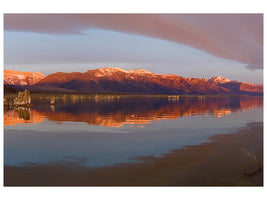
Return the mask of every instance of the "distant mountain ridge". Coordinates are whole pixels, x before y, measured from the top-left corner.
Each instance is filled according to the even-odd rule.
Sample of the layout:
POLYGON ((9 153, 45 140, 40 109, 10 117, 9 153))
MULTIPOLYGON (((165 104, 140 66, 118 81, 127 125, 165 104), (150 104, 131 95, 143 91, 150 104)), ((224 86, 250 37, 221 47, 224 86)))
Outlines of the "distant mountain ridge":
POLYGON ((109 93, 132 94, 179 94, 183 95, 188 94, 203 95, 208 94, 212 95, 225 94, 234 94, 239 95, 243 94, 252 95, 263 95, 263 85, 234 81, 217 76, 210 79, 192 78, 181 77, 181 76, 170 74, 157 74, 142 69, 134 70, 125 70, 118 68, 99 68, 101 69, 89 70, 83 73, 79 72, 65 73, 59 72, 49 75, 41 79, 32 86, 28 86, 27 89, 37 91, 39 90, 75 92, 98 93, 109 93))

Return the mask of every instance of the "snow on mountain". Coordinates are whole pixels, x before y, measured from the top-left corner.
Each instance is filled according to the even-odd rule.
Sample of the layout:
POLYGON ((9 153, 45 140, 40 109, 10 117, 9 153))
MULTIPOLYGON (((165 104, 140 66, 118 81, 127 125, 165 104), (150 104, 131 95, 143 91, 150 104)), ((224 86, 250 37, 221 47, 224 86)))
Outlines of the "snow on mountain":
POLYGON ((33 85, 42 79, 45 78, 45 75, 41 73, 37 72, 22 72, 14 70, 8 70, 4 69, 4 84, 13 85, 33 85))
POLYGON ((231 80, 218 76, 214 77, 213 77, 210 79, 209 80, 210 83, 226 83, 231 81, 231 80))
MULTIPOLYGON (((107 68, 102 68, 94 70, 96 72, 95 75, 96 77, 100 77, 111 76, 115 73, 120 72, 128 74, 140 74, 138 75, 147 74, 152 74, 152 72, 150 72, 140 68, 141 69, 133 70, 126 70, 119 68, 111 68, 105 67, 107 68)), ((92 70, 87 71, 89 72, 92 70)))

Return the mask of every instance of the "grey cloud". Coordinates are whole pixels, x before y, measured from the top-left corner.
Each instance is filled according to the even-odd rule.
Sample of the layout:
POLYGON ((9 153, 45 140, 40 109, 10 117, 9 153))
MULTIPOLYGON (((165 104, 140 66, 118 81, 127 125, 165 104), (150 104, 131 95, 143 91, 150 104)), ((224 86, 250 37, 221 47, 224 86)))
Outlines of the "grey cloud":
POLYGON ((143 35, 171 41, 187 45, 204 51, 221 58, 235 60, 245 64, 251 69, 263 69, 263 14, 4 14, 4 26, 5 30, 22 31, 57 34, 83 34, 84 31, 90 28, 96 28, 105 29, 143 35))

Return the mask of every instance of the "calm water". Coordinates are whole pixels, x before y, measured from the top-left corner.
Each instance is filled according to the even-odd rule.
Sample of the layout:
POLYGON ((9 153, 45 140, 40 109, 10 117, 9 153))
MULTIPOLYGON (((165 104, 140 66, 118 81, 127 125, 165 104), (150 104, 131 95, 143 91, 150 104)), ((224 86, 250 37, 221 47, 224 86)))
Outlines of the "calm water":
POLYGON ((225 133, 233 133, 250 122, 263 122, 263 102, 262 97, 182 97, 178 99, 158 98, 143 98, 101 97, 70 95, 56 96, 56 102, 54 106, 50 106, 49 96, 36 95, 31 98, 34 105, 31 109, 21 108, 14 110, 5 110, 4 115, 4 159, 5 165, 20 166, 35 164, 42 164, 68 162, 78 163, 80 165, 92 167, 108 166, 128 162, 141 162, 137 157, 150 156, 161 156, 170 151, 190 145, 200 144, 209 141, 210 136, 225 133))

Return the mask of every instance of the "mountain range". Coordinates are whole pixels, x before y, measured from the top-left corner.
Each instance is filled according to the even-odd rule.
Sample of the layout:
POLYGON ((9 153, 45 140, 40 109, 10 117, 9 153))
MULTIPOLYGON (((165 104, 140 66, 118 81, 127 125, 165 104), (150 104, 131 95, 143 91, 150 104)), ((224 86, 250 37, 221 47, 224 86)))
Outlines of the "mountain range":
POLYGON ((193 78, 187 78, 172 74, 159 74, 150 72, 142 69, 134 70, 125 70, 118 68, 99 68, 101 69, 89 70, 83 73, 79 72, 64 73, 60 72, 54 73, 47 76, 36 72, 23 72, 12 70, 4 70, 4 79, 5 91, 27 89, 31 91, 49 92, 90 93, 98 93, 109 94, 113 93, 122 94, 165 94, 188 95, 217 95, 221 94, 228 95, 263 95, 263 85, 229 80, 218 76, 209 79, 193 78))

